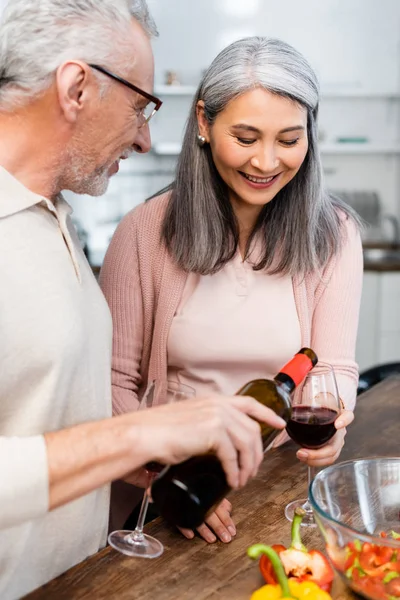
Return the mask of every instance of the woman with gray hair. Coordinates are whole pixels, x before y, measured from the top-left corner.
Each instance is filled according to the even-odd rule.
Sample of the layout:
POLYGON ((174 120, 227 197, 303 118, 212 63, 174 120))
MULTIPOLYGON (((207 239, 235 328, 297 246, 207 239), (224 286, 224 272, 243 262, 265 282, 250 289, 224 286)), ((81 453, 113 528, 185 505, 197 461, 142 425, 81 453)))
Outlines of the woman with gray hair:
MULTIPOLYGON (((316 467, 334 462, 343 446, 346 427, 353 419, 358 373, 354 359, 362 276, 362 256, 358 217, 343 203, 324 190, 317 138, 318 84, 314 72, 304 58, 289 45, 279 40, 251 37, 232 43, 216 57, 201 81, 191 108, 173 185, 126 216, 115 233, 102 269, 101 283, 114 317, 113 396, 114 412, 121 413, 134 409, 148 381, 166 378, 190 385, 198 392, 234 393, 248 380, 273 376, 301 346, 311 346, 322 361, 333 364, 344 409, 336 421, 337 434, 320 450, 298 450, 298 459, 316 467)), ((207 541, 230 541, 235 533, 229 505, 225 500, 198 530, 207 541)), ((185 530, 187 538, 195 534, 185 530)))

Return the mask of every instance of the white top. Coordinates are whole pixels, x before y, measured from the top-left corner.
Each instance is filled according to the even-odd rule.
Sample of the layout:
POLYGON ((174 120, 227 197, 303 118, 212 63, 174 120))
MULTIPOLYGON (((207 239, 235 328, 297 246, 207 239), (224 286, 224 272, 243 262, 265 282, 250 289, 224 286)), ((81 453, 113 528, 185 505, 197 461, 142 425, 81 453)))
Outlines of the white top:
POLYGON ((198 395, 214 392, 225 394, 234 394, 247 382, 253 379, 274 377, 280 369, 301 347, 300 326, 294 298, 292 277, 279 275, 268 275, 262 271, 254 271, 250 260, 243 262, 239 253, 216 274, 204 276, 189 274, 181 302, 173 319, 168 340, 168 378, 192 386, 198 395))
POLYGON ((18 598, 53 578, 105 545, 108 519, 109 487, 104 487, 52 512, 48 513, 48 466, 43 433, 111 416, 111 319, 107 305, 83 253, 69 216, 71 209, 60 196, 54 204, 28 190, 5 170, 0 167, 0 512, 0 599, 5 600, 18 598))

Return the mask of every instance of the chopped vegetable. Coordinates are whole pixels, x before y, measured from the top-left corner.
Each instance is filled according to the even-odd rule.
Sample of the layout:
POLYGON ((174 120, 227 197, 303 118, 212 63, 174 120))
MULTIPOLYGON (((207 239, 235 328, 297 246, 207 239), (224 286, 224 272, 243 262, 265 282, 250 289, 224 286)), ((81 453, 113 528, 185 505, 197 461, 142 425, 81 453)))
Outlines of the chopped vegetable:
MULTIPOLYGON (((380 600, 400 600, 400 551, 392 547, 383 544, 373 544, 356 539, 345 546, 344 552, 340 554, 333 546, 332 550, 328 547, 328 552, 336 567, 340 569, 351 582, 355 590, 380 600), (341 556, 340 562, 336 559, 341 556)), ((389 534, 382 532, 380 535, 382 539, 400 539, 400 534, 393 531, 389 534)))
MULTIPOLYGON (((334 573, 326 557, 320 552, 316 550, 308 550, 302 543, 300 530, 304 512, 298 508, 293 520, 291 532, 292 537, 291 546, 287 549, 282 545, 273 545, 272 547, 278 554, 283 564, 286 574, 290 580, 296 580, 297 582, 308 581, 314 581, 322 590, 330 591, 334 577, 334 573)), ((277 581, 271 561, 266 555, 262 555, 260 561, 260 570, 266 582, 274 585, 277 581)))
MULTIPOLYGON (((314 582, 305 582, 299 583, 294 580, 289 581, 289 585, 291 596, 287 597, 295 600, 331 600, 331 596, 325 591, 320 588, 314 582)), ((254 592, 249 600, 280 600, 286 597, 282 596, 281 587, 278 585, 267 584, 254 592)), ((392 600, 398 600, 397 598, 392 600)))
POLYGON ((396 572, 390 571, 384 576, 383 581, 385 583, 387 583, 394 579, 399 577, 399 574, 396 572))
POLYGON ((248 556, 256 561, 261 556, 267 556, 271 564, 278 583, 272 584, 268 584, 255 591, 251 596, 251 600, 279 600, 283 599, 292 600, 331 600, 331 596, 327 592, 323 590, 315 583, 311 581, 307 581, 299 582, 295 580, 288 580, 282 563, 278 554, 272 547, 260 544, 256 544, 248 549, 248 556))
POLYGON ((395 596, 393 597, 399 598, 400 596, 400 578, 398 575, 397 578, 392 578, 388 583, 387 581, 386 590, 390 596, 395 596))

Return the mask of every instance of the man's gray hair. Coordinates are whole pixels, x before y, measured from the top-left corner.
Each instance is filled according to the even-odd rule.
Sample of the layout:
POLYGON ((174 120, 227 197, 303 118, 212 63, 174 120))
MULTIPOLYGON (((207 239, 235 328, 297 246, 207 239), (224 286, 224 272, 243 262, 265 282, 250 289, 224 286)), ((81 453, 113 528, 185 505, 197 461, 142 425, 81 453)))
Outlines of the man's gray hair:
POLYGON ((138 21, 149 36, 157 35, 155 23, 151 17, 145 0, 9 0, 0 22, 0 110, 7 110, 38 95, 51 85, 55 71, 64 61, 74 59, 90 63, 99 63, 110 68, 117 66, 121 69, 128 67, 129 28, 132 17, 138 21))

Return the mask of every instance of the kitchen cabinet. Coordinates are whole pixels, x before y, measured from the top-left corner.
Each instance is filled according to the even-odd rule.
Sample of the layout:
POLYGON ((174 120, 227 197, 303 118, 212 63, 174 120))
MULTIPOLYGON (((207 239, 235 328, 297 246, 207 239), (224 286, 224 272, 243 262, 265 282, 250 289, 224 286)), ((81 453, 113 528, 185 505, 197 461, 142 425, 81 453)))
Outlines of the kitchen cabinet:
POLYGON ((365 271, 363 279, 363 290, 360 311, 359 325, 356 349, 356 359, 359 365, 360 371, 376 365, 391 362, 400 362, 400 270, 391 272, 379 271, 365 271))
POLYGON ((358 332, 356 350, 356 360, 361 371, 378 363, 378 354, 377 350, 379 334, 379 327, 378 316, 380 309, 380 280, 381 274, 376 272, 364 272, 363 281, 363 289, 361 302, 358 332))

